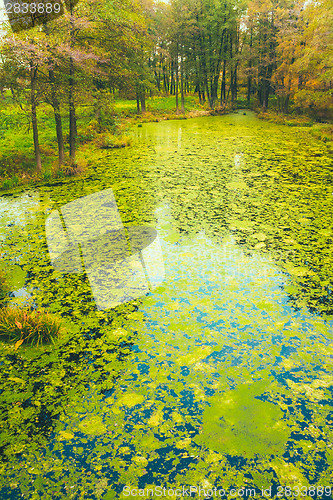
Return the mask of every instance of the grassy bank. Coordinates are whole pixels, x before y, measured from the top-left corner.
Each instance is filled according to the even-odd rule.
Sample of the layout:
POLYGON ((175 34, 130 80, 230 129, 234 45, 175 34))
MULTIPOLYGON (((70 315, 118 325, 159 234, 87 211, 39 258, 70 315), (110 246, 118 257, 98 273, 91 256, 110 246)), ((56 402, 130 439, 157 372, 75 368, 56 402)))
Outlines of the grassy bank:
MULTIPOLYGON (((52 108, 46 105, 39 105, 38 110, 39 138, 42 160, 42 173, 37 173, 35 167, 34 151, 29 109, 23 109, 8 96, 1 102, 0 113, 0 191, 11 190, 19 185, 47 182, 56 179, 82 174, 89 168, 90 158, 95 156, 97 151, 104 149, 110 149, 124 147, 131 144, 131 140, 127 133, 128 127, 140 123, 170 119, 184 118, 182 114, 176 115, 175 96, 148 98, 146 102, 146 112, 138 115, 135 100, 116 99, 113 104, 113 112, 105 125, 101 128, 94 115, 92 106, 78 106, 76 111, 78 127, 76 163, 75 168, 70 164, 68 147, 65 151, 66 158, 64 166, 59 167, 54 115, 52 108)), ((200 106, 196 97, 189 96, 185 101, 185 116, 189 117, 209 113, 200 106)), ((64 141, 68 144, 68 117, 64 114, 63 121, 64 141)))
POLYGON ((329 142, 333 141, 333 123, 319 123, 315 122, 313 118, 303 115, 288 115, 280 114, 276 112, 272 111, 265 111, 267 112, 258 111, 257 116, 262 119, 266 120, 270 122, 285 125, 291 127, 309 127, 309 131, 312 136, 324 142, 329 142))

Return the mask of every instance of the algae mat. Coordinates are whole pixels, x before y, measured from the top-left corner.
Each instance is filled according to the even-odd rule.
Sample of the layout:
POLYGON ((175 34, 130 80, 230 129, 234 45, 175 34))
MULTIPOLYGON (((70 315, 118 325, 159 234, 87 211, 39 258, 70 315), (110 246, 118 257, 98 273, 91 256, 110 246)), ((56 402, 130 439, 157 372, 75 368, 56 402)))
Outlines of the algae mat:
POLYGON ((332 158, 328 146, 312 139, 307 129, 282 127, 257 120, 251 113, 234 115, 149 124, 133 131, 135 146, 123 150, 98 152, 91 173, 82 179, 43 186, 0 198, 1 266, 6 270, 12 290, 2 303, 26 303, 61 315, 68 332, 53 346, 38 349, 1 344, 1 499, 103 499, 148 497, 245 498, 331 498, 333 413, 332 280, 332 158), (84 268, 81 240, 89 231, 76 228, 87 221, 84 199, 103 200, 112 191, 113 201, 104 206, 117 209, 117 250, 111 252, 107 230, 98 238, 95 257, 91 239, 86 253, 90 268, 84 268), (78 211, 68 220, 81 243, 80 251, 68 250, 61 236, 65 221, 58 217, 69 205, 78 211), (141 256, 125 263, 125 239, 141 256), (58 233, 62 255, 68 256, 69 268, 57 257, 55 239, 58 233), (129 284, 129 275, 140 276, 140 280, 129 284), (110 303, 102 298, 116 293, 110 303), (60 232, 50 230, 50 220, 60 232), (143 287, 142 283, 148 275, 150 282, 143 287))

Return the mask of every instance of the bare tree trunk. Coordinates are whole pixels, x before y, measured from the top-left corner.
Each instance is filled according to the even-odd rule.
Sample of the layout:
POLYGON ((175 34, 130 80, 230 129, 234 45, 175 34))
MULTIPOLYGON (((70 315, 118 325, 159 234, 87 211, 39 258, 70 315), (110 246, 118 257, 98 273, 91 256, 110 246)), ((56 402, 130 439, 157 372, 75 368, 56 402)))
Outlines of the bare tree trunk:
POLYGON ((137 90, 136 95, 136 100, 137 110, 137 114, 140 114, 140 103, 139 94, 137 90))
POLYGON ((143 113, 147 112, 146 111, 145 93, 145 89, 143 85, 142 88, 140 95, 141 107, 142 114, 143 113))
MULTIPOLYGON (((72 56, 70 56, 69 63, 69 150, 70 158, 73 164, 75 162, 76 150, 76 138, 77 132, 76 121, 76 117, 74 95, 74 62, 72 56)), ((73 5, 71 1, 70 6, 70 13, 71 17, 70 24, 70 33, 71 47, 73 46, 74 40, 74 26, 73 9, 73 5)))
POLYGON ((174 72, 174 64, 172 60, 171 63, 171 82, 170 95, 174 95, 175 93, 175 89, 174 72))
MULTIPOLYGON (((60 103, 56 91, 56 81, 53 66, 53 62, 52 57, 48 57, 48 63, 49 81, 51 89, 51 104, 53 108, 54 112, 55 120, 58 149, 59 167, 64 163, 64 143, 62 126, 62 122, 60 110, 60 103)), ((47 37, 49 36, 49 30, 48 26, 46 22, 43 23, 43 29, 47 37)), ((51 50, 47 42, 47 50, 51 55, 51 50)))
POLYGON ((37 72, 37 68, 31 60, 30 67, 30 75, 31 85, 30 92, 31 110, 31 114, 33 133, 34 148, 37 172, 40 173, 42 168, 40 150, 38 133, 37 114, 36 110, 37 106, 36 86, 37 72))
POLYGON ((226 59, 224 59, 223 64, 222 78, 221 85, 220 104, 222 108, 223 103, 225 103, 226 97, 226 59))
POLYGON ((69 151, 70 157, 73 163, 75 161, 76 151, 76 117, 75 113, 74 92, 74 69, 73 60, 70 56, 70 67, 69 90, 69 151))
POLYGON ((183 60, 183 56, 181 53, 181 113, 183 114, 185 113, 184 98, 184 77, 183 60))
POLYGON ((165 93, 169 93, 169 79, 167 78, 166 71, 166 67, 164 63, 163 70, 163 79, 164 91, 165 93))
POLYGON ((252 67, 252 43, 253 43, 252 39, 253 37, 252 28, 251 26, 250 37, 250 49, 249 66, 250 73, 247 78, 247 99, 248 107, 250 104, 251 97, 252 81, 252 73, 251 75, 252 67))
POLYGON ((176 80, 175 87, 176 105, 176 113, 178 116, 179 112, 179 107, 178 96, 179 80, 179 76, 178 59, 178 44, 177 47, 177 52, 176 69, 176 80))
POLYGON ((54 112, 55 120, 58 149, 59 167, 64 163, 64 143, 62 126, 62 122, 60 110, 60 104, 58 98, 56 94, 55 85, 56 85, 54 73, 53 69, 49 69, 49 79, 51 86, 51 93, 52 105, 54 112))

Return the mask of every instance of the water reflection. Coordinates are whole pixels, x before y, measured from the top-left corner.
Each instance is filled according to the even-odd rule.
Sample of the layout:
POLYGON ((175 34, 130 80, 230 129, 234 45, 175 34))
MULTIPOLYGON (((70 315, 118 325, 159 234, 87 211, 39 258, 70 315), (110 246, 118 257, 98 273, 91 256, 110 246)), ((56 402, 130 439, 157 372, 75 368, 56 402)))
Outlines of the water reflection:
POLYGON ((51 261, 55 270, 64 273, 86 273, 89 281, 98 310, 112 308, 118 305, 135 299, 147 293, 160 285, 164 278, 164 266, 159 238, 155 229, 147 226, 124 226, 121 219, 112 189, 107 189, 78 199, 63 206, 60 210, 53 210, 45 222, 48 248, 51 261))

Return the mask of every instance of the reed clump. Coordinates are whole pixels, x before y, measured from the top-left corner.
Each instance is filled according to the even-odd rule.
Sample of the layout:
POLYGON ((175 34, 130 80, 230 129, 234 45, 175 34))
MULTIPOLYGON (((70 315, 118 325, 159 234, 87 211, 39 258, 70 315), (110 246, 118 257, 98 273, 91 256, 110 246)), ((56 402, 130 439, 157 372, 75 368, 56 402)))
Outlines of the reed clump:
POLYGON ((23 309, 18 307, 8 306, 0 309, 0 338, 11 342, 15 342, 15 351, 24 343, 36 346, 52 343, 61 336, 63 329, 61 325, 61 320, 57 317, 48 313, 43 310, 37 311, 38 310, 23 309))

